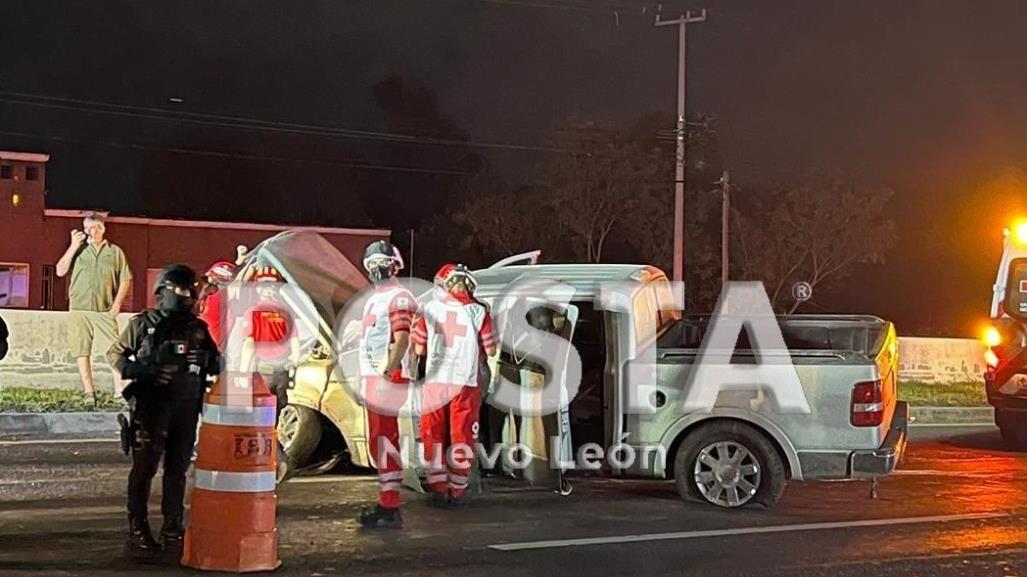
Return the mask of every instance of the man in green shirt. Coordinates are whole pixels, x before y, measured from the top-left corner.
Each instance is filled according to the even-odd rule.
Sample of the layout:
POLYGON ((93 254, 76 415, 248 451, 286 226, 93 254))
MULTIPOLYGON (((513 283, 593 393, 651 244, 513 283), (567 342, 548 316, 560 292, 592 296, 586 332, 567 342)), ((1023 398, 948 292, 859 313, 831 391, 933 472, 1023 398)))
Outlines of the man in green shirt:
MULTIPOLYGON (((85 392, 95 396, 91 357, 95 344, 105 351, 117 337, 118 331, 116 319, 129 292, 132 276, 124 253, 121 248, 105 240, 105 219, 103 215, 92 212, 83 219, 83 231, 72 230, 70 245, 56 265, 56 273, 60 278, 70 273, 68 333, 71 352, 75 356, 85 392)), ((114 376, 114 395, 120 394, 121 380, 114 376)))

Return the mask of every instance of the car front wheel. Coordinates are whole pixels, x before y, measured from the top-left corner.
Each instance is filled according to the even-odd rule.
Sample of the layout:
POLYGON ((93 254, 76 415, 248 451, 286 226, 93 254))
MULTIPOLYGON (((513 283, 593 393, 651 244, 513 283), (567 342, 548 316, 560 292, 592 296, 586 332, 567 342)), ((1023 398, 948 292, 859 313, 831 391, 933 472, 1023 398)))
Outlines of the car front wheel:
POLYGON ((318 413, 311 408, 299 405, 290 404, 283 408, 278 419, 277 429, 278 439, 286 457, 285 462, 279 465, 279 480, 289 477, 290 473, 306 465, 320 442, 322 434, 322 424, 318 413))

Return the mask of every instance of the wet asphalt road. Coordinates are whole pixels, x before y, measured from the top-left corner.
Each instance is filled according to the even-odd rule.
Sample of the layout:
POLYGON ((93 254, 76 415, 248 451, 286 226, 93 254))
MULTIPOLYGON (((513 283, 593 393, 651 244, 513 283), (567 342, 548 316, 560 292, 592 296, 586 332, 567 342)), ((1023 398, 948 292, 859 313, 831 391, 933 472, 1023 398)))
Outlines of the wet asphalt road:
MULTIPOLYGON (((498 482, 466 511, 441 511, 428 508, 409 492, 405 530, 373 533, 359 532, 353 518, 374 493, 374 478, 363 474, 298 478, 279 489, 279 515, 281 575, 485 575, 496 576, 659 575, 836 576, 840 575, 1027 576, 1027 455, 1003 450, 993 428, 915 428, 908 456, 899 473, 882 481, 880 499, 870 500, 866 482, 792 483, 775 510, 726 511, 680 502, 671 483, 630 480, 579 479, 570 498, 498 482)), ((169 554, 143 565, 123 555, 123 487, 128 464, 112 442, 60 444, 0 444, 0 575, 177 575, 186 573, 169 554)))

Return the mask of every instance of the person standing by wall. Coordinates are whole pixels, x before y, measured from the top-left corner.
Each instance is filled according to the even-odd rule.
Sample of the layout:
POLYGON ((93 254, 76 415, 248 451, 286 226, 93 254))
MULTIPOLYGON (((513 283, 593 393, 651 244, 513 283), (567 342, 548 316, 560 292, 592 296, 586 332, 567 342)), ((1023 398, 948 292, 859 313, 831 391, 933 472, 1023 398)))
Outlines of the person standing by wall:
MULTIPOLYGON (((85 392, 95 398, 96 392, 93 376, 91 356, 96 343, 104 352, 118 336, 116 316, 121 310, 130 289, 132 276, 126 257, 121 248, 105 240, 105 217, 98 213, 91 213, 83 219, 83 231, 73 229, 69 246, 56 265, 56 276, 63 277, 70 274, 68 331, 69 345, 78 367, 85 392)), ((114 375, 114 395, 119 396, 121 387, 120 378, 114 375)))

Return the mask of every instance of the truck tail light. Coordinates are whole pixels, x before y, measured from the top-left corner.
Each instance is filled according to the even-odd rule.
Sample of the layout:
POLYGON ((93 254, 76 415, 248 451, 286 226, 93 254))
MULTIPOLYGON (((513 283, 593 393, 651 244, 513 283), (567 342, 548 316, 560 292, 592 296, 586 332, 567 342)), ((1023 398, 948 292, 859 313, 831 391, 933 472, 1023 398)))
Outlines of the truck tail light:
POLYGON ((881 380, 856 383, 853 389, 850 421, 853 426, 862 427, 878 426, 882 424, 885 410, 884 388, 881 380))

